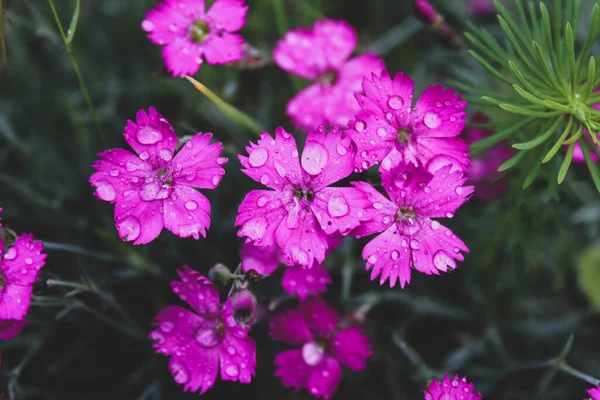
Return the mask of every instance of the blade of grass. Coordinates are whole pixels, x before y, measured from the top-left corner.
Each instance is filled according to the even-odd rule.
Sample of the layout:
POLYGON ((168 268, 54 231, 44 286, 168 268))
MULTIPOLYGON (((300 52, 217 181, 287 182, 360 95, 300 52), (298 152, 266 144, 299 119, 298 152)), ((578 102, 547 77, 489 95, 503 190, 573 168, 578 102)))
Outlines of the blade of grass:
POLYGON ((68 44, 71 44, 77 27, 80 11, 80 0, 76 0, 76 3, 75 8, 71 22, 69 27, 67 31, 67 40, 66 40, 68 44))

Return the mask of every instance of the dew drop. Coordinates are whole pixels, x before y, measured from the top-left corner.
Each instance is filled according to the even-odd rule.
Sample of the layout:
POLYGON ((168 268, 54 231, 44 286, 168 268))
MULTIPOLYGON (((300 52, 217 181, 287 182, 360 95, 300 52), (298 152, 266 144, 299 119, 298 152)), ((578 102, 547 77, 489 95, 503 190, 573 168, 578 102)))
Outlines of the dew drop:
POLYGON ((399 252, 395 250, 394 249, 391 253, 391 257, 393 260, 397 260, 399 257, 399 252))
POLYGON ((258 240, 262 238, 266 232, 267 222, 266 218, 262 217, 260 217, 251 220, 244 225, 241 232, 246 236, 253 240, 258 240))
POLYGON ((366 123, 365 122, 361 120, 357 120, 355 123, 354 128, 357 132, 362 132, 364 131, 366 127, 366 123))
POLYGON ((420 242, 414 239, 413 238, 410 242, 410 247, 414 250, 416 250, 420 248, 420 242))
POLYGON ((333 217, 341 217, 347 215, 349 212, 349 206, 342 194, 336 193, 329 199, 327 208, 329 214, 333 217))
POLYGON ((394 95, 389 98, 387 103, 390 108, 394 110, 399 110, 403 106, 404 102, 402 98, 396 95, 394 95))
POLYGON ((171 332, 174 328, 174 323, 173 323, 169 321, 165 321, 160 324, 160 328, 163 332, 167 333, 171 332))
POLYGON ((120 237, 127 241, 132 241, 138 238, 140 234, 141 228, 139 221, 135 217, 129 216, 121 221, 117 222, 116 226, 119 233, 120 237))
POLYGON ((433 111, 427 111, 424 116, 424 117, 423 121, 426 126, 431 129, 434 129, 440 126, 441 122, 441 121, 440 117, 438 113, 433 111))
POLYGON ((457 267, 454 261, 445 251, 441 250, 439 250, 439 251, 435 253, 433 261, 435 266, 438 270, 446 272, 448 268, 448 266, 453 269, 457 267))
POLYGON ((340 143, 339 145, 338 143, 336 150, 337 148, 337 153, 341 156, 343 156, 347 154, 348 153, 348 149, 340 143))
POLYGON ((185 208, 188 210, 192 211, 196 209, 198 205, 195 201, 191 200, 186 202, 185 203, 185 208))
POLYGON ((4 256, 5 259, 12 260, 16 257, 18 252, 17 251, 15 247, 10 247, 6 252, 4 256))
POLYGON ((261 196, 257 201, 257 205, 260 207, 264 207, 265 205, 268 201, 268 197, 264 196, 261 196))
POLYGON ((136 136, 138 140, 141 144, 149 145, 154 144, 163 139, 162 133, 158 130, 150 126, 146 126, 144 127, 138 127, 136 136))
POLYGON ((287 172, 285 167, 279 162, 278 161, 274 161, 274 166, 278 174, 283 178, 285 177, 287 172))
POLYGON ((114 169, 110 171, 110 175, 113 177, 115 177, 119 176, 119 171, 118 169, 114 169))
POLYGON ((263 174, 260 179, 260 181, 263 185, 267 185, 269 183, 270 179, 269 175, 265 174, 263 174))
POLYGON ((455 192, 459 195, 461 195, 463 192, 463 188, 460 186, 459 186, 455 188, 455 192))
POLYGON ((152 32, 154 29, 154 23, 148 20, 144 20, 141 25, 143 30, 147 32, 152 32))
POLYGON ((253 149, 249 156, 249 161, 250 165, 254 167, 258 167, 263 166, 266 162, 269 156, 268 151, 264 148, 260 147, 256 147, 258 148, 253 149))
POLYGON ((172 152, 167 149, 161 149, 159 152, 159 154, 160 158, 167 162, 171 160, 172 158, 172 152))
POLYGON ((97 185, 96 193, 99 198, 105 201, 113 201, 116 197, 116 192, 114 187, 110 183, 106 182, 98 182, 97 185))
POLYGON ((440 228, 440 223, 437 221, 432 221, 431 224, 431 228, 434 230, 436 230, 440 228))
POLYGON ((141 160, 145 160, 149 158, 149 153, 146 151, 145 151, 141 153, 140 152, 139 156, 141 160))
POLYGON ((189 373, 187 370, 182 364, 178 363, 173 363, 170 368, 173 374, 175 382, 180 383, 178 384, 183 384, 189 381, 189 373))
POLYGON ((315 142, 310 142, 306 144, 306 145, 302 154, 301 164, 304 169, 308 174, 313 175, 317 175, 322 172, 326 165, 328 160, 329 155, 327 151, 324 146, 319 143, 315 142))
POLYGON ((26 265, 32 265, 33 261, 32 258, 26 258, 25 261, 26 265))

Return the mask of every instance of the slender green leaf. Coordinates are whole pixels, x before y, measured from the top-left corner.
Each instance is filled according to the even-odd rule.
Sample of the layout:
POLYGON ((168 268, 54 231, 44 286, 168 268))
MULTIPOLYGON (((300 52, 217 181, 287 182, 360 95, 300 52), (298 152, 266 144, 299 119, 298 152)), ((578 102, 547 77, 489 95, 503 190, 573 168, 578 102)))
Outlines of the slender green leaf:
POLYGON ((511 158, 498 167, 498 172, 501 172, 509 169, 515 166, 524 156, 527 152, 528 151, 519 151, 511 158))
MULTIPOLYGON (((575 32, 578 32, 579 26, 579 24, 581 20, 581 0, 571 0, 570 2, 572 5, 572 14, 573 28, 575 32)), ((570 17, 567 21, 571 20, 570 17)))
POLYGON ((586 84, 587 85, 586 89, 586 93, 584 98, 585 100, 589 99, 595 88, 594 84, 596 72, 595 58, 592 56, 589 61, 588 72, 588 76, 586 84))
POLYGON ((510 125, 509 127, 501 131, 487 137, 475 143, 471 146, 474 149, 482 149, 490 147, 495 144, 509 137, 515 133, 519 131, 533 121, 536 118, 530 117, 531 118, 526 118, 515 124, 510 125))
POLYGON ((546 130, 546 126, 542 131, 545 133, 540 134, 535 138, 527 142, 513 144, 512 147, 521 150, 528 150, 538 146, 546 141, 556 130, 560 124, 564 120, 559 117, 555 121, 550 123, 550 125, 546 130))
POLYGON ((532 33, 531 30, 524 7, 523 6, 523 0, 515 0, 515 1, 520 19, 521 26, 525 28, 526 32, 525 31, 526 37, 532 37, 532 33))
POLYGON ((574 37, 572 27, 568 22, 565 29, 565 37, 564 41, 565 45, 565 55, 566 61, 569 66, 571 85, 578 85, 576 61, 575 55, 574 44, 574 37))
POLYGON ((531 73, 537 76, 543 80, 544 78, 539 69, 534 66, 531 57, 526 54, 525 53, 516 38, 508 24, 500 15, 498 19, 501 26, 507 38, 521 60, 525 66, 527 66, 531 73))
MULTIPOLYGON (((556 78, 566 94, 567 89, 567 83, 562 72, 561 74, 563 64, 558 60, 554 43, 560 40, 557 36, 554 42, 552 35, 552 30, 550 24, 550 19, 548 11, 544 3, 540 1, 540 10, 542 17, 542 30, 545 37, 547 48, 556 78)), ((555 12, 555 26, 554 28, 556 36, 560 30, 561 18, 561 12, 555 12)), ((555 10, 562 10, 562 8, 557 8, 555 3, 555 10)), ((560 0, 555 0, 555 2, 560 4, 560 0)))
POLYGON ((522 187, 523 189, 527 189, 534 181, 539 174, 541 166, 540 158, 540 154, 544 154, 549 146, 546 146, 546 148, 541 150, 542 151, 537 151, 534 163, 532 167, 530 167, 529 171, 526 176, 523 182, 522 187))
POLYGON ((542 163, 546 163, 552 159, 563 145, 564 141, 570 132, 573 124, 574 118, 570 118, 567 126, 559 138, 548 152, 544 158, 543 157, 542 163))
POLYGON ((566 96, 567 94, 566 88, 562 86, 550 69, 547 61, 538 43, 534 41, 533 44, 533 53, 536 60, 537 64, 542 70, 547 82, 559 92, 566 96))
POLYGON ((545 102, 545 101, 533 95, 519 86, 519 85, 514 84, 513 87, 518 93, 519 95, 535 104, 539 105, 546 108, 556 108, 554 107, 549 107, 545 102))
POLYGON ((80 0, 76 0, 75 8, 71 21, 70 25, 67 31, 67 38, 66 40, 68 44, 71 44, 74 37, 78 22, 80 11, 80 0))
POLYGON ((570 107, 556 102, 551 100, 544 100, 542 104, 549 108, 555 109, 564 113, 571 114, 572 114, 574 110, 570 107))
POLYGON ((477 27, 473 24, 471 22, 467 22, 467 25, 472 32, 485 44, 490 48, 490 50, 501 56, 506 60, 508 55, 506 51, 492 35, 486 30, 477 27))
POLYGON ((186 75, 185 78, 199 91, 203 94, 219 108, 227 117, 240 126, 249 130, 259 136, 263 130, 259 123, 243 112, 232 105, 226 102, 202 84, 191 77, 186 75))
POLYGON ((510 28, 511 32, 513 32, 519 40, 520 40, 527 50, 531 51, 531 41, 527 39, 523 32, 519 27, 519 26, 512 17, 511 15, 506 9, 502 3, 496 1, 496 10, 501 14, 502 18, 510 28))
POLYGON ((535 1, 531 1, 527 0, 527 5, 529 10, 530 18, 532 29, 532 37, 538 37, 540 30, 537 13, 535 7, 535 1))
MULTIPOLYGON (((553 8, 554 12, 554 21, 552 29, 554 32, 554 42, 558 43, 560 40, 560 32, 562 28, 562 10, 564 10, 562 7, 561 0, 554 0, 554 4, 553 8)), ((549 17, 547 9, 544 3, 540 1, 540 12, 541 10, 543 20, 547 18, 548 22, 548 28, 544 27, 544 30, 550 30, 549 17)), ((570 21, 570 17, 566 16, 566 21, 570 21)), ((543 21, 543 25, 545 25, 547 21, 543 21)))
POLYGON ((583 46, 581 50, 577 59, 577 67, 576 69, 577 73, 576 77, 579 77, 583 64, 584 60, 589 57, 589 53, 600 31, 600 7, 597 3, 593 8, 587 35, 583 46))
POLYGON ((510 104, 500 104, 499 106, 503 109, 509 112, 517 114, 530 116, 535 117, 542 117, 540 118, 553 117, 558 115, 562 112, 556 111, 546 111, 534 110, 523 107, 510 104))
MULTIPOLYGON (((520 83, 532 94, 539 98, 551 99, 558 100, 558 101, 562 100, 552 94, 547 93, 547 90, 541 90, 540 88, 533 85, 534 82, 529 77, 525 78, 519 69, 513 61, 509 61, 509 66, 515 76, 520 83)), ((544 85, 543 88, 548 89, 547 85, 544 85)))
POLYGON ((485 55, 494 61, 502 65, 506 66, 507 60, 506 55, 497 54, 490 46, 482 42, 476 37, 469 32, 465 32, 465 37, 480 51, 485 55))
POLYGON ((557 176, 557 180, 558 184, 561 184, 564 180, 564 179, 572 161, 574 151, 575 147, 574 145, 571 145, 568 150, 566 155, 562 163, 557 176))
MULTIPOLYGON (((556 179, 548 179, 548 186, 547 191, 545 197, 545 201, 548 201, 552 199, 558 200, 558 183, 556 179)), ((548 172, 549 176, 556 176, 558 173, 558 162, 554 162, 549 164, 549 170, 548 172)))
POLYGON ((562 142, 563 145, 568 145, 572 144, 577 141, 581 138, 583 130, 583 128, 582 124, 578 124, 578 126, 575 134, 573 135, 568 139, 562 142))
POLYGON ((469 54, 486 69, 499 79, 510 85, 514 84, 513 83, 512 81, 507 78, 502 74, 499 72, 476 52, 473 50, 469 50, 469 54))
POLYGON ((600 192, 600 172, 597 165, 593 160, 589 153, 589 149, 584 140, 580 142, 582 148, 586 163, 593 181, 595 185, 598 192, 600 192))

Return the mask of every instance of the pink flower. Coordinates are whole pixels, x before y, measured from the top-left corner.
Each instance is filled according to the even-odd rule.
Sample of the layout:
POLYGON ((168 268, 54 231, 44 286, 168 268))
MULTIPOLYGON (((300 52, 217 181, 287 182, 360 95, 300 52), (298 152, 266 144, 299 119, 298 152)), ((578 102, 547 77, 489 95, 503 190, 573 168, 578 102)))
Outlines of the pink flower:
POLYGON ((383 61, 375 54, 364 54, 348 60, 357 45, 357 35, 353 28, 344 22, 325 19, 315 23, 311 30, 304 28, 288 31, 284 39, 279 41, 273 53, 274 59, 278 66, 286 71, 316 82, 296 95, 287 105, 287 113, 296 125, 303 128, 310 129, 321 124, 338 124, 345 125, 360 108, 353 97, 353 93, 359 90, 362 77, 373 71, 380 71, 384 66, 383 61))
MULTIPOLYGON (((282 286, 290 295, 297 295, 302 301, 310 295, 315 295, 326 292, 327 288, 326 285, 331 283, 331 279, 327 269, 320 264, 316 264, 311 268, 306 268, 299 266, 288 266, 286 265, 282 280, 282 286)), ((240 253, 242 271, 246 273, 250 270, 254 270, 262 275, 271 275, 281 264, 285 264, 285 261, 278 245, 274 244, 269 246, 261 247, 256 246, 251 243, 245 243, 240 253)), ((336 244, 332 244, 329 239, 329 246, 335 247, 336 244)), ((328 238, 337 238, 334 236, 329 236, 328 238)))
POLYGON ((271 246, 275 243, 281 248, 286 264, 312 267, 314 263, 322 263, 329 247, 328 236, 338 233, 346 235, 363 221, 369 218, 363 210, 368 203, 364 194, 354 188, 328 186, 350 175, 354 166, 354 147, 350 138, 344 138, 336 127, 327 134, 323 125, 308 133, 303 152, 300 156, 293 136, 281 128, 277 128, 274 140, 268 133, 263 132, 257 144, 251 143, 247 149, 249 156, 239 156, 245 174, 273 190, 252 190, 245 198, 240 206, 235 225, 241 227, 237 236, 246 236, 248 241, 259 247, 271 246))
POLYGON ((371 354, 368 338, 359 327, 351 327, 337 330, 336 325, 339 320, 339 316, 335 309, 328 307, 321 298, 312 298, 300 304, 297 310, 290 310, 277 314, 270 325, 270 335, 275 340, 299 347, 293 350, 288 350, 278 354, 275 359, 275 364, 278 368, 274 375, 281 378, 283 385, 296 391, 305 387, 312 396, 319 398, 328 399, 332 397, 340 383, 342 375, 341 365, 356 371, 366 368, 366 360, 371 354))
POLYGON ((165 0, 147 13, 145 20, 141 24, 143 30, 147 32, 151 42, 163 46, 162 54, 168 70, 175 76, 193 75, 197 72, 204 59, 210 64, 223 64, 240 60, 243 54, 242 47, 244 41, 241 36, 232 33, 241 29, 245 23, 245 18, 248 7, 244 5, 244 0, 217 0, 205 13, 205 0, 165 0))
POLYGON ((424 393, 424 400, 456 399, 467 400, 481 400, 482 397, 481 393, 473 393, 474 387, 474 383, 468 383, 465 376, 459 380, 458 374, 451 380, 447 374, 441 384, 437 379, 433 379, 430 383, 428 389, 424 393))
MULTIPOLYGON (((494 1, 492 0, 468 0, 468 7, 473 14, 484 15, 492 14, 495 10, 494 1)), ((503 0, 499 0, 500 2, 503 0)))
POLYGON ((367 269, 372 268, 371 281, 380 275, 380 286, 389 278, 392 288, 398 279, 402 288, 411 281, 411 265, 417 270, 428 275, 434 274, 439 275, 439 271, 447 272, 449 268, 456 269, 455 259, 463 262, 461 251, 469 252, 464 243, 451 231, 432 218, 451 218, 456 210, 469 198, 473 191, 473 186, 463 186, 467 178, 459 171, 452 172, 452 165, 447 165, 430 174, 421 168, 407 167, 402 164, 382 175, 382 182, 391 200, 389 200, 364 181, 353 184, 368 195, 372 206, 366 211, 372 216, 372 220, 364 223, 354 231, 354 236, 361 237, 382 232, 364 247, 362 256, 367 262, 367 269))
POLYGON ((43 243, 33 240, 32 234, 22 234, 12 245, 8 245, 0 238, 0 339, 11 339, 20 333, 21 329, 28 322, 25 317, 29 310, 33 285, 41 268, 45 265, 46 254, 42 253, 43 243))
POLYGON ((225 172, 221 166, 226 162, 227 158, 218 157, 222 150, 222 143, 209 144, 213 134, 198 133, 182 146, 181 150, 173 157, 178 140, 172 126, 151 106, 147 114, 143 109, 137 112, 137 125, 129 120, 125 131, 124 138, 137 154, 137 156, 126 150, 118 148, 110 149, 98 154, 101 159, 96 161, 92 166, 98 171, 90 177, 90 183, 96 187, 95 195, 102 200, 112 203, 116 203, 114 215, 119 236, 126 241, 133 241, 134 245, 147 243, 155 239, 165 227, 173 233, 181 237, 193 237, 198 240, 200 235, 205 236, 210 224, 210 204, 207 198, 193 188, 215 189, 225 172))
POLYGON ((424 24, 428 25, 440 22, 441 16, 433 6, 431 3, 425 0, 414 0, 413 5, 413 10, 415 14, 424 24))
POLYGON ((464 168, 469 165, 468 147, 463 140, 457 138, 464 127, 467 101, 460 100, 460 95, 455 95, 455 91, 450 89, 444 90, 441 85, 428 87, 420 97, 413 109, 411 109, 414 81, 402 73, 396 74, 393 81, 385 69, 380 76, 373 74, 371 80, 365 77, 362 84, 364 94, 357 93, 356 97, 362 109, 349 124, 350 128, 347 132, 357 145, 356 160, 356 169, 361 172, 380 162, 383 170, 389 170, 401 163, 427 166, 428 162, 439 153, 452 158, 464 168))
POLYGON ((220 364, 221 379, 249 383, 255 373, 256 357, 256 346, 254 340, 247 335, 250 327, 242 328, 234 320, 231 303, 229 298, 220 309, 219 293, 215 285, 202 275, 185 265, 182 271, 178 271, 181 281, 172 282, 173 291, 193 308, 195 312, 179 306, 168 306, 159 312, 152 324, 157 328, 148 336, 155 341, 154 345, 157 353, 171 356, 169 367, 177 383, 185 385, 184 390, 199 391, 201 395, 215 383, 220 364))
POLYGON ((587 392, 591 397, 592 400, 600 400, 600 386, 596 387, 598 388, 594 388, 587 390, 587 392))

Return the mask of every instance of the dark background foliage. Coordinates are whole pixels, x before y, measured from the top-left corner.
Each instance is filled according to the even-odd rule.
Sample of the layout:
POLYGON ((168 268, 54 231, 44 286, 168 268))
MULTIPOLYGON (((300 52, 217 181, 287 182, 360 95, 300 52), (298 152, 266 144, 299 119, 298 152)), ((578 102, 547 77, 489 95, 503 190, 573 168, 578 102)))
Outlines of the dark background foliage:
MULTIPOLYGON (((43 277, 90 285, 89 291, 38 284, 28 325, 17 339, 1 343, 0 389, 21 399, 191 399, 198 394, 183 393, 169 374, 166 357, 154 354, 148 335, 152 318, 166 304, 182 304, 169 287, 183 263, 205 273, 218 261, 235 268, 241 243, 233 224, 240 200, 255 185, 240 173, 236 155, 253 136, 235 125, 185 80, 170 77, 164 72, 159 48, 148 41, 139 25, 154 0, 83 0, 72 50, 91 95, 99 125, 93 123, 46 0, 3 0, 4 37, 8 45, 8 60, 0 80, 0 197, 3 223, 19 233, 31 232, 46 244, 48 258, 43 277), (126 121, 153 104, 172 123, 179 136, 211 131, 224 144, 229 159, 220 188, 207 193, 212 205, 212 225, 206 240, 179 239, 166 231, 149 245, 135 247, 119 241, 112 218, 113 206, 96 199, 88 182, 95 154, 109 147, 126 147, 122 135, 126 121)), ((375 352, 367 369, 358 373, 347 371, 335 399, 420 399, 427 380, 444 372, 465 374, 488 399, 580 399, 591 385, 547 366, 526 368, 559 355, 571 334, 576 336, 567 360, 573 367, 600 376, 600 316, 579 288, 576 267, 579 254, 599 240, 600 204, 584 167, 572 169, 562 187, 560 201, 546 201, 544 183, 522 191, 517 171, 508 175, 514 184, 506 195, 489 203, 472 199, 449 224, 472 250, 454 273, 433 278, 416 273, 407 289, 379 287, 378 282, 370 282, 359 253, 364 241, 349 240, 327 260, 334 281, 325 297, 349 314, 378 296, 364 322, 375 352)), ((457 68, 486 78, 463 51, 447 49, 440 38, 411 16, 411 0, 248 0, 250 13, 242 35, 268 57, 283 27, 305 26, 324 16, 345 19, 359 31, 360 49, 381 52, 390 72, 403 71, 415 78, 418 90, 453 77, 457 68), (280 1, 286 22, 274 12, 273 3, 280 1)), ((256 118, 271 132, 279 125, 293 129, 284 114, 286 101, 296 92, 287 75, 270 62, 258 70, 204 65, 195 77, 227 101, 256 118)), ((250 385, 217 382, 204 398, 309 399, 306 393, 291 394, 274 376, 273 357, 282 348, 267 337, 268 314, 251 330, 258 347, 256 377, 250 385)), ((497 33, 493 20, 472 17, 462 0, 444 0, 436 3, 451 25, 461 32, 467 19, 486 26, 497 33)), ((253 286, 262 305, 281 301, 280 307, 294 306, 294 300, 284 297, 277 274, 253 286)), ((56 0, 57 11, 66 30, 73 12, 74 1, 56 0)), ((591 258, 597 271, 599 258, 591 258)))

